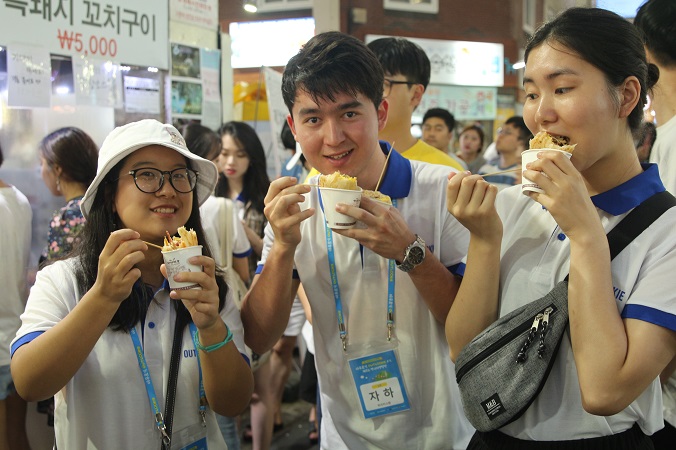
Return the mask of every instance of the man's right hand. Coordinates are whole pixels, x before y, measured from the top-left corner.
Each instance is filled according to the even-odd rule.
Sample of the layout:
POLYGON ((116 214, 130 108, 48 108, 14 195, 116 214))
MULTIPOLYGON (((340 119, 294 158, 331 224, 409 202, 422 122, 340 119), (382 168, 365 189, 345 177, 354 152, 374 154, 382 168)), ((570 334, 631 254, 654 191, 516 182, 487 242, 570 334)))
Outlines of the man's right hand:
POLYGON ((274 232, 275 238, 275 245, 295 248, 301 241, 300 223, 314 214, 316 209, 311 208, 301 211, 299 204, 305 200, 304 195, 311 191, 311 187, 303 184, 296 184, 297 180, 293 177, 281 177, 271 183, 264 201, 265 205, 264 212, 274 232))

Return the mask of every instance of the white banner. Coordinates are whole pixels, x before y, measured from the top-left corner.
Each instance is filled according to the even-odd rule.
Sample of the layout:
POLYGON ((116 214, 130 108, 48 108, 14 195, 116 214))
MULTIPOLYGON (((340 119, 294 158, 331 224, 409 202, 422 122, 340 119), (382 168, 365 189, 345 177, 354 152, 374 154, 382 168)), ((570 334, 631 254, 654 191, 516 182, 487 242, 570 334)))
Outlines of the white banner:
POLYGON ((45 47, 51 54, 91 57, 119 62, 125 64, 143 66, 152 66, 163 69, 168 69, 168 0, 139 1, 135 0, 108 0, 104 1, 78 0, 35 0, 31 1, 3 0, 0 4, 0 44, 7 45, 21 37, 22 43, 45 47))
POLYGON ((177 21, 192 25, 210 29, 214 31, 218 28, 218 0, 170 0, 170 20, 177 21))
MULTIPOLYGON (((438 40, 406 37, 406 39, 418 44, 426 52, 431 64, 431 73, 430 84, 458 85, 463 86, 490 86, 499 87, 504 85, 504 67, 503 62, 504 48, 503 44, 462 41, 438 40)), ((379 38, 389 36, 371 35, 366 35, 367 43, 379 38)))
MULTIPOLYGON (((281 170, 281 165, 288 155, 284 146, 281 140, 281 131, 289 111, 284 102, 282 94, 282 74, 269 67, 263 67, 270 124, 272 139, 272 149, 271 154, 266 156, 274 161, 275 173, 279 174, 281 170)), ((271 166, 270 161, 267 166, 271 166)))

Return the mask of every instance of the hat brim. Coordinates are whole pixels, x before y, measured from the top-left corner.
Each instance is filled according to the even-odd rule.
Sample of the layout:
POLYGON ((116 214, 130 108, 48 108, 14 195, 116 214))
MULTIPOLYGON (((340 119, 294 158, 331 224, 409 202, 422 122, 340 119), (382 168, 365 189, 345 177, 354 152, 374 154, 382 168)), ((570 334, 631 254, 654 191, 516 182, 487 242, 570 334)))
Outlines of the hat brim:
POLYGON ((159 145, 174 150, 186 158, 191 164, 191 168, 198 172, 196 191, 198 206, 201 206, 214 191, 218 177, 218 170, 215 164, 194 154, 180 146, 169 143, 165 141, 144 141, 144 142, 130 146, 121 151, 112 158, 98 171, 96 176, 90 185, 82 199, 80 206, 83 216, 87 219, 100 185, 111 169, 122 160, 135 151, 144 147, 155 145, 159 145))

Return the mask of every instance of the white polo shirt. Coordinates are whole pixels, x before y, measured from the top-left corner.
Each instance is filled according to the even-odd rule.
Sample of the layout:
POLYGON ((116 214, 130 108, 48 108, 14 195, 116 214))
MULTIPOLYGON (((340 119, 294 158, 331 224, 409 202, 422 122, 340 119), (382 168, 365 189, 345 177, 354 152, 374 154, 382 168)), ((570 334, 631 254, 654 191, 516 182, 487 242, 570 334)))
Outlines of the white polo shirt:
POLYGON ((28 200, 15 186, 0 187, 0 244, 2 251, 0 257, 0 286, 2 286, 2 300, 0 300, 0 366, 6 366, 10 364, 9 344, 14 337, 21 323, 19 318, 24 309, 28 291, 28 286, 26 278, 30 256, 31 240, 31 225, 32 211, 28 200))
MULTIPOLYGON (((570 259, 569 242, 547 210, 522 193, 519 185, 499 193, 496 204, 505 229, 502 243, 500 285, 501 292, 500 317, 546 294, 569 273, 570 259)), ((638 423, 644 433, 649 435, 663 427, 661 392, 658 378, 626 410, 611 416, 597 416, 585 412, 581 403, 580 389, 569 336, 566 332, 553 368, 540 394, 522 417, 499 430, 517 438, 531 440, 568 440, 596 437, 619 433, 638 423)), ((612 281, 618 310, 622 317, 647 321, 676 331, 676 293, 673 282, 676 266, 676 208, 671 208, 612 261, 612 281)), ((608 233, 631 210, 653 194, 664 190, 655 165, 644 165, 645 172, 609 191, 592 197, 604 228, 608 233)))
MULTIPOLYGON (((76 374, 55 396, 55 431, 57 448, 73 450, 114 448, 158 450, 161 441, 149 403, 144 382, 129 333, 112 331, 109 327, 104 332, 76 374)), ((58 323, 74 308, 83 294, 78 290, 73 268, 75 259, 54 262, 40 271, 30 294, 25 313, 21 316, 22 324, 11 346, 12 355, 19 346, 29 342, 58 323)), ((148 368, 162 412, 164 408, 176 312, 166 289, 159 289, 149 307, 144 325, 138 324, 136 330, 141 339, 148 368)), ((187 325, 184 332, 174 415, 173 433, 200 422, 199 408, 198 367, 195 347, 187 325)), ((243 337, 243 329, 239 313, 229 292, 221 316, 234 335, 234 342, 241 353, 246 355, 243 337)), ((207 407, 207 440, 209 449, 222 449, 226 447, 213 412, 207 407)))
MULTIPOLYGON (((202 225, 208 242, 217 264, 224 264, 219 254, 220 244, 220 239, 226 238, 224 237, 225 230, 221 224, 221 202, 219 198, 212 195, 200 206, 200 210, 202 225)), ((233 201, 232 216, 233 243, 231 245, 233 257, 243 258, 248 256, 252 253, 252 249, 238 214, 238 209, 233 201)))
POLYGON ((650 162, 657 164, 660 172, 660 176, 667 190, 676 196, 676 115, 656 128, 657 135, 650 156, 650 162))
MULTIPOLYGON (((395 334, 399 341, 399 362, 412 410, 373 419, 362 419, 357 395, 338 332, 337 318, 327 256, 324 221, 317 190, 312 190, 300 206, 303 210, 313 206, 317 213, 301 223, 302 239, 296 250, 295 265, 312 307, 315 354, 322 405, 321 445, 323 449, 347 449, 354 450, 370 448, 445 449, 465 449, 473 432, 463 413, 443 325, 436 321, 407 274, 396 269, 395 282, 395 334)), ((443 264, 449 268, 459 263, 468 246, 468 232, 445 209, 445 196, 449 167, 407 160, 395 152, 392 156, 380 190, 397 200, 397 207, 412 231, 421 236, 443 264)), ((333 233, 338 281, 350 345, 387 342, 386 322, 388 261, 360 245, 357 241, 333 233)), ((261 265, 264 264, 274 238, 272 230, 267 226, 261 265)))

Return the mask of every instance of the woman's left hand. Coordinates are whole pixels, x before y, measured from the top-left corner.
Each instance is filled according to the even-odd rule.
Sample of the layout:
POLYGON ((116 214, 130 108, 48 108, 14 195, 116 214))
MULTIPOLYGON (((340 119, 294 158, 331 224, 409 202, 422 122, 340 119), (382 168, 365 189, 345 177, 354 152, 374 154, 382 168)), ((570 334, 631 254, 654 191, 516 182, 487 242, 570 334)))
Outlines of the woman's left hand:
MULTIPOLYGON (((193 321, 198 329, 202 330, 210 327, 216 324, 221 320, 218 309, 219 305, 219 289, 215 277, 215 263, 212 258, 205 256, 194 256, 188 260, 191 264, 200 265, 204 268, 202 272, 181 272, 174 276, 175 281, 198 283, 202 289, 192 289, 177 291, 173 289, 170 293, 170 297, 175 300, 181 300, 191 315, 193 321)), ((167 277, 166 268, 162 263, 160 269, 165 278, 167 277)))
MULTIPOLYGON (((560 152, 549 152, 545 150, 538 154, 538 159, 528 164, 527 169, 522 176, 532 181, 541 187, 546 192, 542 193, 532 192, 527 193, 531 198, 541 204, 548 210, 564 233, 570 238, 583 234, 600 227, 600 222, 595 207, 590 198, 584 179, 581 174, 573 165, 569 158, 560 152)), ((605 233, 601 227, 600 232, 605 233)))

